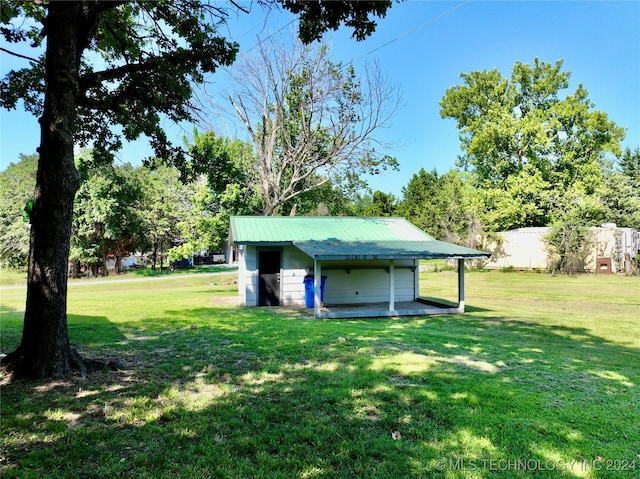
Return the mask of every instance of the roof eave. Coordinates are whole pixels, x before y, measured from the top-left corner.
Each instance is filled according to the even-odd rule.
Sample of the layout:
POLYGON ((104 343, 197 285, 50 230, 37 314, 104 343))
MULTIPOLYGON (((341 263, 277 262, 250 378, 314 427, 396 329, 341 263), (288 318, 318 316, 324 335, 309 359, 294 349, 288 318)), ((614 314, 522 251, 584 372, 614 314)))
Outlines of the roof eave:
POLYGON ((388 255, 348 255, 330 254, 328 255, 310 255, 314 260, 323 261, 350 261, 373 260, 409 260, 432 259, 487 259, 491 256, 490 254, 480 255, 457 255, 435 254, 410 254, 404 255, 400 254, 388 255))
POLYGON ((276 247, 289 246, 293 245, 293 242, 289 241, 268 242, 260 241, 238 241, 234 240, 232 244, 239 245, 257 246, 264 247, 276 247))

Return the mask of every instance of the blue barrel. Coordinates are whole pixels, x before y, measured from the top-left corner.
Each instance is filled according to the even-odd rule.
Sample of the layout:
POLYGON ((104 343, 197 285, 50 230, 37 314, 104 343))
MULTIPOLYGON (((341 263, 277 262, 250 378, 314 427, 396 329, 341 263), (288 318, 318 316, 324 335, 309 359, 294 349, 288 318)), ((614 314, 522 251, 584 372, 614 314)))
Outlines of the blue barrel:
MULTIPOLYGON (((315 293, 314 282, 314 278, 311 274, 304 277, 305 293, 305 304, 307 308, 314 308, 314 299, 315 293)), ((322 275, 321 280, 321 301, 324 301, 324 290, 325 284, 327 277, 322 275)))

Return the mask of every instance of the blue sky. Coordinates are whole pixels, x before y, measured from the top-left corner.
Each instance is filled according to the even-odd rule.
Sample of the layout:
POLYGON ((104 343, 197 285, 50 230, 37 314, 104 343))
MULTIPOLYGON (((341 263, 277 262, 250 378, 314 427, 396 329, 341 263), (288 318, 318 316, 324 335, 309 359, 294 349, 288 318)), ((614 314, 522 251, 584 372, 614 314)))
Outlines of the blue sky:
MULTIPOLYGON (((399 160, 401 170, 369 179, 371 187, 400 196, 402 188, 420 168, 444 173, 454 166, 460 147, 454 120, 441 120, 438 105, 447 88, 460 83, 459 73, 496 68, 508 77, 515 62, 531 63, 536 58, 549 63, 564 59, 564 70, 572 73, 568 93, 572 93, 580 82, 588 90, 591 102, 628 132, 623 146, 640 147, 640 1, 482 1, 421 1, 409 0, 392 7, 373 35, 363 42, 356 42, 345 29, 327 34, 325 40, 331 43, 332 58, 337 61, 353 62, 357 70, 366 63, 378 62, 390 82, 398 85, 405 104, 393 118, 391 127, 383 132, 384 140, 399 142, 395 149, 386 152, 399 160)), ((35 118, 24 112, 2 110, 1 115, 0 169, 4 169, 11 162, 17 161, 19 153, 34 153, 39 141, 38 125, 35 118)), ((244 52, 256 44, 256 36, 265 37, 290 23, 293 17, 285 12, 271 12, 266 21, 264 12, 254 4, 251 15, 230 22, 229 30, 244 52)), ((121 160, 136 163, 149 152, 142 142, 128 147, 121 154, 121 160)), ((2 53, 1 75, 18 64, 2 53)), ((185 133, 174 128, 177 137, 185 133)))

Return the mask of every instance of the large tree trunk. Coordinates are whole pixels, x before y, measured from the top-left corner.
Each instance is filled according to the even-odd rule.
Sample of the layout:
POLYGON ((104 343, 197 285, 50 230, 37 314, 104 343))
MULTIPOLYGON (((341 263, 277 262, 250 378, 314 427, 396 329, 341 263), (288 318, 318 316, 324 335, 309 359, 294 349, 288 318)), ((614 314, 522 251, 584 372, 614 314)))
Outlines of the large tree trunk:
POLYGON ((78 79, 80 58, 86 40, 79 38, 89 27, 78 20, 86 17, 88 6, 80 2, 51 2, 48 6, 49 12, 46 23, 47 45, 45 67, 46 89, 41 127, 40 155, 31 221, 30 251, 27 295, 22 340, 19 348, 4 359, 17 378, 57 378, 66 376, 73 368, 83 369, 82 361, 70 347, 67 326, 67 294, 68 262, 74 198, 80 184, 80 178, 74 164, 74 127, 78 89, 78 79))

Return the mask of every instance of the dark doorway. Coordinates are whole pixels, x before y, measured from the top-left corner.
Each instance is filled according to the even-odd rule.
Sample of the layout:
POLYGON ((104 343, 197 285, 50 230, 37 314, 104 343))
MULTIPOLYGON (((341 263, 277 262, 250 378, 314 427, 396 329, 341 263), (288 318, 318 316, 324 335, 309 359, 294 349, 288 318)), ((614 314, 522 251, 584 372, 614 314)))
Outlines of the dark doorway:
POLYGON ((280 306, 280 283, 281 255, 281 251, 259 251, 258 256, 259 284, 258 301, 259 306, 280 306))

